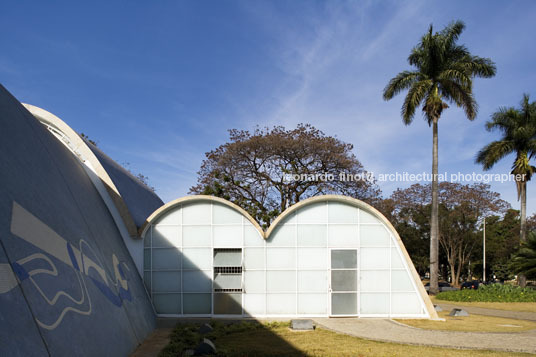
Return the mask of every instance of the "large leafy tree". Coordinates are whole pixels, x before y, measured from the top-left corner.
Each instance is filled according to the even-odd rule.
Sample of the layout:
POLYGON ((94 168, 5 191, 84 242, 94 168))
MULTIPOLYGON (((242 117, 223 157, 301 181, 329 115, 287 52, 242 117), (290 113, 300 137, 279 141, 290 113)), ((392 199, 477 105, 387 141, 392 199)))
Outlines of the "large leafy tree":
MULTIPOLYGON (((516 272, 511 269, 510 264, 513 254, 518 251, 520 243, 519 234, 519 210, 510 209, 501 217, 494 215, 486 217, 486 250, 487 274, 491 272, 493 274, 487 276, 495 275, 497 279, 502 280, 512 279, 516 272)), ((482 271, 482 264, 477 263, 477 269, 482 271)), ((474 261, 478 261, 480 257, 476 256, 474 261)))
POLYGON ((482 164, 485 170, 491 169, 496 163, 509 154, 515 154, 515 160, 513 164, 511 173, 519 178, 516 182, 518 198, 521 202, 520 225, 520 238, 522 242, 526 242, 526 185, 536 171, 536 168, 530 164, 530 160, 536 156, 536 102, 530 103, 529 97, 526 93, 523 97, 519 110, 513 107, 502 107, 492 115, 491 120, 486 123, 486 127, 488 131, 499 130, 503 136, 500 139, 492 142, 480 150, 476 158, 477 163, 482 164))
POLYGON ((414 69, 401 72, 391 80, 384 89, 383 96, 385 100, 389 100, 403 91, 408 91, 402 106, 401 113, 403 121, 408 126, 412 121, 416 111, 421 105, 425 119, 433 129, 432 197, 431 207, 430 236, 430 293, 434 294, 438 292, 438 246, 439 229, 438 222, 438 121, 443 111, 452 103, 463 109, 468 119, 472 120, 476 118, 477 110, 477 104, 474 98, 472 89, 474 77, 491 77, 495 75, 496 69, 494 63, 489 59, 472 55, 466 47, 456 42, 466 26, 460 20, 452 23, 440 31, 434 33, 432 24, 429 30, 421 39, 420 43, 413 48, 408 58, 409 63, 414 69))
POLYGON ((241 130, 230 130, 230 141, 207 153, 199 171, 197 184, 190 189, 190 193, 214 195, 228 199, 245 209, 264 227, 268 226, 273 219, 289 206, 308 197, 325 194, 343 194, 364 200, 372 203, 380 197, 380 191, 376 184, 367 178, 366 172, 352 151, 353 146, 334 137, 328 136, 309 124, 300 124, 294 129, 286 129, 280 126, 272 128, 258 128, 252 132, 241 130), (341 180, 340 173, 356 175, 353 181, 344 176, 341 180))
POLYGON ((536 213, 531 216, 527 218, 526 222, 527 226, 527 232, 535 232, 536 234, 536 213))
MULTIPOLYGON (((504 213, 510 207, 508 203, 500 198, 500 194, 490 190, 490 185, 482 183, 463 185, 459 183, 441 182, 438 188, 440 214, 439 227, 439 242, 442 249, 444 263, 448 265, 453 284, 457 285, 463 272, 481 241, 478 229, 483 218, 491 214, 504 213)), ((389 199, 388 213, 402 238, 413 260, 419 262, 415 264, 420 266, 424 260, 422 249, 423 243, 428 242, 428 237, 431 208, 431 184, 424 185, 414 184, 408 188, 395 190, 389 199), (420 239, 415 239, 416 232, 420 239)), ((385 210, 385 205, 379 205, 385 210)))

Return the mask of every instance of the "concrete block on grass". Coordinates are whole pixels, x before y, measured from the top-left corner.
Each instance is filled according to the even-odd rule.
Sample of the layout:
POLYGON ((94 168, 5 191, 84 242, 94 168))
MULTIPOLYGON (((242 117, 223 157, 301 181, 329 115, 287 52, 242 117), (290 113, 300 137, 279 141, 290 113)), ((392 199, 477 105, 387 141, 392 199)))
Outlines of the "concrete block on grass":
POLYGON ((454 309, 453 308, 449 314, 449 316, 465 317, 470 315, 469 314, 469 313, 463 309, 455 308, 454 309))
POLYGON ((314 329, 313 320, 307 319, 293 319, 295 320, 291 320, 291 324, 290 326, 292 330, 312 330, 314 329))

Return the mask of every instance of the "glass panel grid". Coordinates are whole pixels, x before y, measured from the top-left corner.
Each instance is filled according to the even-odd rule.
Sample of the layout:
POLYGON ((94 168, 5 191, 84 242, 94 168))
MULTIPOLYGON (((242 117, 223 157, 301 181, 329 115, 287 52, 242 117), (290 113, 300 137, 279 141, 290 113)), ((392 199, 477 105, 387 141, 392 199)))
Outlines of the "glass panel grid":
MULTIPOLYGON (((266 289, 268 282, 266 278, 258 283, 265 286, 264 291, 255 290, 257 294, 252 290, 253 295, 266 296, 263 300, 259 299, 259 303, 264 300, 264 313, 266 313, 274 315, 276 310, 281 310, 280 314, 288 314, 291 309, 278 309, 271 305, 275 300, 268 301, 268 296, 273 295, 283 295, 287 298, 294 295, 294 309, 295 313, 306 314, 308 309, 307 304, 300 296, 315 295, 328 297, 330 294, 323 293, 319 290, 312 289, 311 291, 299 285, 301 280, 300 273, 305 271, 312 272, 326 272, 326 269, 321 267, 307 264, 303 266, 304 258, 307 254, 306 249, 302 252, 302 248, 317 249, 324 249, 326 253, 326 263, 329 262, 330 249, 335 249, 337 247, 327 246, 329 239, 329 233, 337 233, 329 228, 331 226, 343 227, 344 226, 357 228, 357 235, 353 237, 355 246, 354 250, 361 245, 360 241, 364 232, 373 232, 377 229, 382 229, 389 235, 389 243, 373 244, 373 241, 366 243, 364 248, 369 250, 363 253, 373 253, 369 260, 366 255, 363 263, 362 249, 357 250, 360 256, 356 261, 357 265, 355 268, 331 268, 335 275, 352 275, 351 271, 357 274, 355 290, 349 291, 333 291, 337 294, 363 294, 367 296, 388 294, 388 310, 386 314, 402 314, 400 302, 394 310, 393 301, 394 295, 396 294, 399 302, 404 299, 400 298, 406 294, 416 294, 411 275, 396 242, 393 241, 393 237, 381 222, 375 217, 369 213, 359 209, 355 208, 358 213, 357 225, 354 221, 346 222, 342 218, 335 222, 330 222, 330 218, 336 213, 336 209, 330 215, 329 204, 324 202, 325 206, 325 220, 320 218, 320 222, 312 222, 311 216, 304 220, 300 221, 299 210, 292 216, 286 217, 292 219, 292 223, 280 224, 286 228, 285 236, 290 233, 293 237, 283 237, 283 241, 276 239, 271 242, 267 242, 259 236, 254 227, 250 224, 248 220, 243 219, 242 226, 241 249, 245 246, 254 247, 259 250, 259 257, 265 256, 255 267, 246 267, 248 271, 257 272, 265 276, 272 271, 275 273, 284 272, 292 273, 295 277, 292 281, 295 286, 289 290, 279 290, 279 292, 270 292, 270 289, 266 289), (388 285, 388 290, 385 286, 380 289, 375 289, 364 287, 366 289, 361 289, 361 272, 366 273, 382 272, 389 274, 388 285), (309 226, 312 233, 316 229, 325 230, 325 243, 322 242, 323 239, 322 234, 317 241, 311 241, 310 245, 306 239, 307 234, 299 235, 300 229, 304 226, 309 226), (293 255, 293 259, 288 259, 284 264, 277 264, 275 261, 275 254, 281 258, 280 253, 285 253, 285 250, 289 258, 293 255), (398 286, 397 274, 409 274, 410 289, 406 278, 403 286, 398 286), (382 256, 378 264, 367 265, 378 256, 382 256), (249 243, 246 243, 246 231, 250 236, 249 243), (267 255, 272 258, 267 259, 267 255), (299 303, 302 301, 304 306, 299 303), (384 254, 386 250, 388 254, 384 254)), ((144 280, 147 280, 146 285, 152 297, 154 282, 152 276, 153 272, 168 272, 178 271, 175 269, 164 269, 153 266, 155 261, 153 252, 165 247, 155 247, 152 245, 153 241, 152 226, 147 235, 148 239, 144 242, 145 249, 151 251, 148 257, 152 257, 151 261, 144 264, 144 280)), ((221 221, 215 224, 216 219, 212 216, 213 212, 211 210, 211 224, 208 224, 211 228, 210 238, 212 247, 214 250, 214 227, 219 226, 236 226, 236 223, 228 223, 221 221)), ((366 306, 363 310, 359 305, 363 302, 356 295, 357 313, 370 314, 373 308, 367 309, 366 306)), ((421 308, 420 313, 422 313, 422 303, 419 295, 417 297, 421 308)), ((207 226, 207 224, 194 224, 188 226, 207 226)), ((180 302, 182 314, 182 305, 185 301, 183 298, 180 302)), ((261 313, 257 305, 255 314, 261 313)), ((180 266, 183 267, 183 259, 180 259, 180 266)), ((352 216, 350 211, 347 212, 348 218, 352 216)), ((208 271, 207 267, 197 270, 208 271)), ((184 278, 178 280, 183 284, 184 278)), ((190 270, 196 270, 191 265, 190 270)), ((144 250, 144 257, 148 256, 144 250)), ((341 286, 345 288, 353 288, 353 286, 346 287, 341 286)), ((347 250, 345 247, 338 250, 347 250)), ((342 279, 342 285, 344 285, 344 279, 342 279)), ((327 297, 326 302, 331 301, 327 297)), ((211 257, 211 263, 214 258, 215 257, 211 257)), ((183 271, 179 269, 182 276, 183 271)), ((182 248, 182 241, 179 247, 182 248)), ((242 254, 247 254, 245 250, 242 254)), ((286 301, 289 303, 292 299, 286 301)), ((217 286, 213 286, 213 290, 217 286)), ((212 292, 212 296, 216 293, 212 292)), ((182 227, 187 226, 183 224, 182 227)), ((311 258, 312 261, 316 260, 311 258)))
MULTIPOLYGON (((228 240, 225 236, 232 233, 234 241, 233 247, 243 248, 244 242, 244 235, 245 227, 253 228, 252 232, 259 236, 250 222, 244 222, 240 213, 234 212, 226 206, 213 203, 202 202, 189 204, 185 207, 179 206, 167 214, 173 220, 161 219, 149 228, 144 244, 144 280, 149 293, 152 298, 158 294, 162 295, 162 290, 173 290, 179 294, 167 294, 166 305, 170 304, 169 298, 175 299, 175 303, 179 305, 179 309, 157 309, 158 313, 182 315, 186 314, 203 315, 214 313, 212 305, 214 285, 212 275, 213 260, 212 251, 214 246, 215 228, 224 230, 218 235, 228 240), (213 217, 215 204, 218 216, 223 213, 221 220, 213 217), (173 284, 162 278, 167 276, 173 276, 173 284), (154 236, 158 229, 158 238, 156 242, 154 236), (226 210, 230 212, 220 212, 226 210), (231 218, 231 222, 226 221, 231 218)), ((264 247, 264 241, 258 237, 259 246, 264 247)), ((233 285, 237 285, 236 279, 231 276, 233 285)), ((238 264, 242 270, 241 254, 238 264)), ((224 274, 218 274, 225 279, 224 274)), ((223 262, 223 266, 230 265, 223 262)))

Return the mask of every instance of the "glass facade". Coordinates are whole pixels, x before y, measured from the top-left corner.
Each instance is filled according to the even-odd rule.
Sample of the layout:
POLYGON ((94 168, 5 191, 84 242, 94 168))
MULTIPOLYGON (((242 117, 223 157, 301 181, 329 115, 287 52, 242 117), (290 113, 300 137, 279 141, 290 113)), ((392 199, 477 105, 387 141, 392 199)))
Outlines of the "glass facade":
POLYGON ((207 199, 174 205, 152 222, 144 237, 144 280, 158 314, 164 315, 305 316, 362 316, 429 317, 423 299, 418 290, 409 265, 392 231, 373 213, 350 203, 333 200, 313 201, 294 210, 278 223, 266 240, 253 224, 234 207, 207 199))

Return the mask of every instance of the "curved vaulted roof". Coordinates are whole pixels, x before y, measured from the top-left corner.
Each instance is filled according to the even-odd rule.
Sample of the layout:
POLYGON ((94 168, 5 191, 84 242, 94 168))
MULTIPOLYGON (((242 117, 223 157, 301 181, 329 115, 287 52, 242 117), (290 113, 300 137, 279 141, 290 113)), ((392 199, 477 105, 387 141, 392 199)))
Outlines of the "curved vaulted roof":
POLYGON ((22 103, 25 108, 37 119, 49 129, 60 140, 88 167, 95 173, 102 182, 121 218, 130 236, 137 237, 138 227, 144 222, 144 218, 153 210, 164 203, 153 193, 141 192, 149 190, 139 187, 135 178, 123 169, 118 168, 118 164, 92 145, 83 140, 74 130, 57 116, 41 108, 28 104, 22 103), (142 202, 146 209, 138 207, 142 202))
POLYGON ((254 225, 263 236, 263 230, 256 220, 245 210, 237 205, 225 199, 213 196, 205 195, 194 195, 180 198, 169 202, 159 208, 149 216, 139 230, 139 235, 143 238, 151 224, 156 221, 168 211, 180 205, 201 201, 216 202, 227 206, 240 213, 254 225))
POLYGON ((160 217, 170 210, 179 205, 200 201, 204 201, 217 202, 225 205, 239 212, 255 226, 263 238, 267 239, 282 221, 290 215, 301 208, 319 202, 342 202, 367 211, 373 215, 389 228, 392 232, 396 233, 396 229, 392 225, 379 211, 370 205, 358 199, 346 196, 338 195, 326 195, 311 197, 295 204, 288 208, 283 212, 273 221, 268 229, 264 231, 256 220, 246 211, 237 205, 225 199, 213 196, 205 195, 195 195, 184 197, 171 201, 160 207, 149 216, 139 230, 139 235, 143 238, 147 230, 149 225, 156 221, 160 217))
POLYGON ((147 216, 165 203, 161 200, 157 195, 130 172, 108 156, 97 147, 87 142, 88 146, 96 156, 119 191, 120 195, 127 207, 132 218, 137 227, 141 227, 144 223, 147 216))

